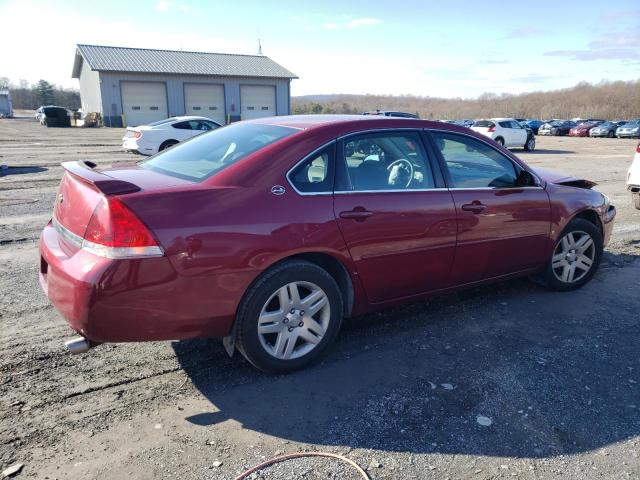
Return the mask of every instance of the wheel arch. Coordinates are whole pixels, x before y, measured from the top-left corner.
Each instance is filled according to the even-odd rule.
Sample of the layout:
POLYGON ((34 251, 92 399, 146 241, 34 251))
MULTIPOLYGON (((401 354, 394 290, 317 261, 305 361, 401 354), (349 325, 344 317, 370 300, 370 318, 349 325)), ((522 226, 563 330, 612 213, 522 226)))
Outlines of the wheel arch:
POLYGON ((175 139, 167 139, 161 143, 158 149, 160 151, 164 148, 180 143, 181 142, 175 139))
POLYGON ((590 222, 597 227, 603 237, 604 237, 604 231, 602 223, 600 217, 596 211, 588 208, 582 210, 573 216, 567 223, 568 224, 575 219, 583 219, 590 222))

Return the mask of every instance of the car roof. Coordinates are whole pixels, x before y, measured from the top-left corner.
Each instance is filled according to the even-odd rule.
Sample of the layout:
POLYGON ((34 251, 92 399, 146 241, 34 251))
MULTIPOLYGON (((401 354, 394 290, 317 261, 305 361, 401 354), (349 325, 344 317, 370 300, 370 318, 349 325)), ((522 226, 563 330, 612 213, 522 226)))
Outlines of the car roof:
POLYGON ((310 129, 323 126, 334 125, 362 124, 365 125, 370 123, 377 122, 380 128, 406 127, 425 128, 430 127, 439 128, 443 125, 435 121, 431 121, 404 117, 396 117, 377 115, 335 115, 320 114, 316 115, 295 115, 268 117, 246 121, 253 123, 282 126, 304 130, 310 129))
POLYGON ((171 117, 174 121, 178 121, 199 120, 204 120, 215 121, 207 117, 199 116, 177 116, 175 117, 171 117))

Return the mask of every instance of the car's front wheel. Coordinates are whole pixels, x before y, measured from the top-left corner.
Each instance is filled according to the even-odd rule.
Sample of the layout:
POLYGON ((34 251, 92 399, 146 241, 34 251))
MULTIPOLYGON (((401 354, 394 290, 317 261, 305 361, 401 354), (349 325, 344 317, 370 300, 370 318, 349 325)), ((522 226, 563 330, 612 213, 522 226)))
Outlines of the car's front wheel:
POLYGON ((535 149, 536 143, 535 139, 532 134, 532 136, 525 141, 524 150, 527 151, 532 151, 535 149))
POLYGON ((634 205, 636 209, 640 210, 640 193, 632 193, 632 198, 634 205))
POLYGON ((297 260, 285 262, 266 272, 248 291, 238 310, 236 345, 248 361, 261 370, 273 373, 286 373, 303 367, 319 357, 331 343, 339 330, 343 315, 343 304, 340 291, 335 281, 325 270, 313 263, 297 260))
POLYGON ((553 290, 566 291, 577 289, 589 282, 597 270, 601 260, 603 251, 603 240, 601 231, 597 226, 585 219, 573 219, 561 234, 556 244, 543 276, 544 283, 553 290))

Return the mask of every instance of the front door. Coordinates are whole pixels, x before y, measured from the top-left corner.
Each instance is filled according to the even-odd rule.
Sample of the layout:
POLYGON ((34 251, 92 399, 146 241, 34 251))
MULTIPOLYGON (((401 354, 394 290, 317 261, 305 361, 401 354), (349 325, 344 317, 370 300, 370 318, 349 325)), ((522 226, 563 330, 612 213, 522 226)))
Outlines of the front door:
POLYGON ((452 273, 452 282, 458 285, 518 272, 542 266, 547 259, 550 243, 550 202, 546 191, 539 186, 519 186, 518 177, 522 167, 486 143, 466 135, 441 132, 431 132, 436 148, 440 153, 450 189, 456 206, 458 223, 458 243, 452 273))
POLYGON ((451 194, 442 184, 436 183, 432 166, 427 156, 419 133, 415 131, 386 131, 382 133, 359 134, 339 142, 334 200, 334 210, 339 227, 353 259, 369 300, 376 303, 418 294, 447 286, 454 257, 456 237, 456 214, 451 194))

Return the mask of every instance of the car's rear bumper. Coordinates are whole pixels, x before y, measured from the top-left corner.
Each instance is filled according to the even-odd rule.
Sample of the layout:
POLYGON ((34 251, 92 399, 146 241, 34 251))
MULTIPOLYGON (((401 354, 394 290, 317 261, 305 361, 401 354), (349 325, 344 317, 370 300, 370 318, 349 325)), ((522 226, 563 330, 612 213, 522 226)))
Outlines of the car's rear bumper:
POLYGON ((63 244, 64 240, 49 223, 43 230, 40 241, 41 264, 40 273, 40 283, 49 300, 67 321, 71 328, 84 337, 96 343, 160 340, 173 340, 202 337, 220 337, 228 335, 232 326, 239 297, 237 288, 231 293, 227 287, 228 279, 218 275, 187 277, 178 275, 167 257, 121 260, 114 260, 100 257, 81 249, 70 255, 63 244))

